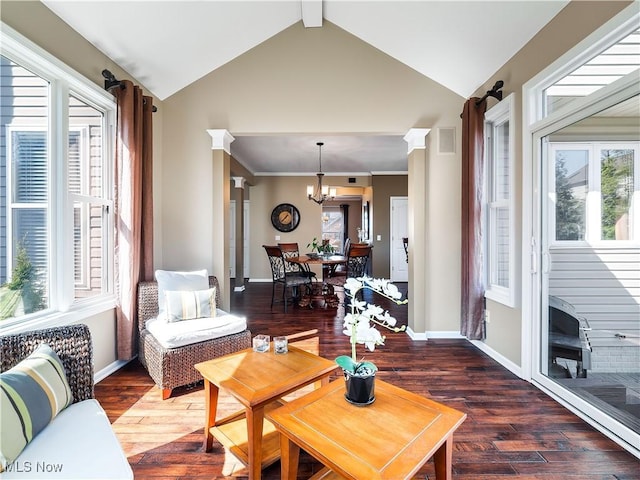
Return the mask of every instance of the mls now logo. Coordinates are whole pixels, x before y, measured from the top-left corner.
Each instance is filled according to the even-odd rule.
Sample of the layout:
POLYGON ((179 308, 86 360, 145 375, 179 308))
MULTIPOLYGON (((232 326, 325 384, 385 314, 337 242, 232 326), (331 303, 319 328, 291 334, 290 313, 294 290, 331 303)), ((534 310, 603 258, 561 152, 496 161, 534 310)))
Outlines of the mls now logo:
POLYGON ((6 465, 6 472, 25 473, 29 473, 33 472, 42 473, 61 473, 63 470, 63 463, 35 462, 27 461, 21 462, 17 461, 6 465))

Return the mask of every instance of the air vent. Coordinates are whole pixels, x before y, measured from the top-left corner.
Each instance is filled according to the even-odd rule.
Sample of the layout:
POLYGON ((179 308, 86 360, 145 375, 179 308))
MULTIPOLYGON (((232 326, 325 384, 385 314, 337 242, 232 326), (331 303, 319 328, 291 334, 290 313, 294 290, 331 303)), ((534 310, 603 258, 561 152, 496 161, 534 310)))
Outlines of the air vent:
POLYGON ((356 183, 356 178, 354 177, 349 177, 348 179, 348 183, 356 183))

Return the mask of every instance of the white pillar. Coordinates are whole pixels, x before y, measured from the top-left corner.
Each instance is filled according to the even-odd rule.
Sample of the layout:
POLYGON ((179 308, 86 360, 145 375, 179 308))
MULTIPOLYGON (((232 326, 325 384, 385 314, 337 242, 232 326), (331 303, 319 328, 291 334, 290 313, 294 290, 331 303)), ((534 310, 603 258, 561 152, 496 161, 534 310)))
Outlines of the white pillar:
POLYGON ((427 278, 427 214, 428 208, 426 187, 428 183, 428 176, 426 146, 426 137, 431 129, 424 128, 413 128, 405 135, 404 139, 408 145, 408 222, 409 256, 411 260, 408 266, 409 303, 408 308, 408 333, 413 339, 426 340, 426 329, 429 294, 427 278))
POLYGON ((213 197, 211 214, 213 227, 211 237, 211 243, 213 264, 211 268, 211 274, 217 276, 222 292, 222 304, 221 308, 229 310, 230 304, 229 256, 230 220, 229 216, 230 204, 230 145, 234 138, 227 130, 223 129, 207 129, 212 139, 212 159, 213 163, 211 188, 213 197))

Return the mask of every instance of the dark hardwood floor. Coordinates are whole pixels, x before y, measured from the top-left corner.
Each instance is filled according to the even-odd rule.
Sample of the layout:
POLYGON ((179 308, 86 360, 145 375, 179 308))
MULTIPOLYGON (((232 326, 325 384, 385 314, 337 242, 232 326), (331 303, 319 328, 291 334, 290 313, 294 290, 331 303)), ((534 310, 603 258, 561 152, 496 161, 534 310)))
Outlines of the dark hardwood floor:
MULTIPOLYGON (((615 480, 640 479, 640 461, 533 386, 521 380, 464 340, 430 340, 426 342, 414 342, 405 334, 389 333, 384 346, 365 356, 379 366, 381 379, 466 412, 468 417, 454 436, 453 473, 457 480, 482 480, 510 478, 517 480, 615 480)), ((95 386, 96 396, 106 410, 134 471, 136 479, 205 479, 246 478, 246 472, 235 458, 216 443, 209 454, 202 451, 204 412, 204 396, 201 384, 176 390, 170 399, 162 402, 160 393, 138 362, 134 361, 95 386)), ((342 333, 342 321, 336 318, 336 310, 290 308, 284 315, 282 303, 270 308, 271 284, 248 283, 245 293, 232 293, 232 312, 246 315, 252 334, 287 335, 306 332, 311 338, 318 338, 319 354, 329 359, 349 352, 349 340, 342 333)), ((307 478, 319 468, 319 464, 303 452, 298 478, 307 478)), ((227 415, 239 407, 232 398, 221 392, 219 415, 227 415)), ((280 465, 276 463, 263 471, 263 478, 269 480, 280 479, 280 465)), ((430 460, 414 479, 435 479, 433 464, 430 460)), ((406 307, 390 308, 400 322, 406 322, 406 307)))

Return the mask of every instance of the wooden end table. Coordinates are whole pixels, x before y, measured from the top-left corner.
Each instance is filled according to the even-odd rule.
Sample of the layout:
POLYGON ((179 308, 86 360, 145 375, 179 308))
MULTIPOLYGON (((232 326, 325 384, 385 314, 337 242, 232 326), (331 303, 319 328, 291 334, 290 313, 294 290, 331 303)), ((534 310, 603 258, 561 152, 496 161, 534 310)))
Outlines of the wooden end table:
POLYGON ((312 479, 345 479, 362 480, 386 479, 393 480, 410 479, 433 456, 437 480, 451 480, 453 433, 466 418, 466 414, 421 396, 376 379, 374 403, 365 407, 351 405, 344 397, 345 391, 344 381, 337 380, 266 414, 281 434, 281 448, 282 480, 295 480, 297 475, 299 452, 301 447, 328 468, 317 473, 312 479))
POLYGON ((263 353, 254 352, 251 348, 194 365, 204 378, 205 396, 205 408, 204 449, 210 451, 214 436, 249 468, 249 479, 261 479, 261 469, 273 463, 280 457, 278 434, 272 425, 266 424, 263 437, 263 424, 265 409, 275 408, 283 403, 272 404, 282 397, 300 388, 318 381, 324 385, 328 383, 330 374, 337 368, 336 363, 290 345, 288 354, 275 354, 272 343, 270 351, 263 353), (225 389, 244 406, 245 410, 218 420, 216 418, 219 388, 225 389))

